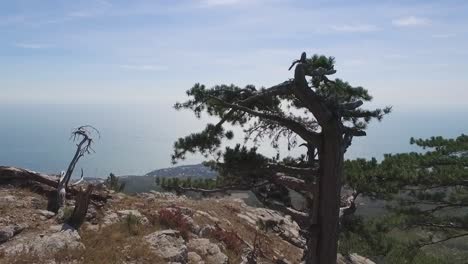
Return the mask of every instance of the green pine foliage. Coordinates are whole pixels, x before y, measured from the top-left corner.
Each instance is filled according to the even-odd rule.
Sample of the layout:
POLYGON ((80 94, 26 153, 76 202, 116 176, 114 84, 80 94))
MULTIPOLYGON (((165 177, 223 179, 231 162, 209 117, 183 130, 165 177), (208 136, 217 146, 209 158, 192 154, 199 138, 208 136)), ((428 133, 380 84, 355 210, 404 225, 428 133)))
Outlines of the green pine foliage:
POLYGON ((459 246, 468 242, 468 136, 462 135, 453 139, 447 139, 440 137, 433 137, 429 139, 411 139, 410 143, 422 148, 422 152, 416 152, 385 155, 383 161, 359 159, 345 162, 345 181, 348 187, 365 196, 377 199, 386 200, 388 213, 384 216, 377 219, 367 220, 355 217, 352 223, 348 224, 342 234, 341 250, 345 251, 356 250, 363 254, 387 256, 386 261, 393 263, 461 263, 467 256, 468 247, 459 246), (445 245, 450 244, 466 252, 457 254, 444 251, 445 245), (447 255, 444 260, 434 257, 434 252, 447 255))
POLYGON ((110 173, 110 174, 107 179, 106 178, 105 184, 109 189, 117 192, 121 192, 124 190, 125 186, 125 182, 120 183, 119 178, 112 173, 110 173))

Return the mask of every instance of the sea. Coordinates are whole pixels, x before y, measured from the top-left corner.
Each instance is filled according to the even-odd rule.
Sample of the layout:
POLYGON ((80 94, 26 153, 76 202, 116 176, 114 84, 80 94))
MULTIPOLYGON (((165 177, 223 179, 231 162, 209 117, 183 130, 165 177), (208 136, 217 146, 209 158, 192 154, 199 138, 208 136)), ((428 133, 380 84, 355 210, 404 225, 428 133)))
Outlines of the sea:
MULTIPOLYGON (((76 147, 75 143, 70 138, 71 131, 81 125, 92 125, 100 131, 100 137, 95 137, 94 148, 95 152, 82 158, 76 168, 83 168, 86 177, 107 177, 111 172, 117 175, 142 175, 156 169, 174 166, 170 161, 174 143, 178 138, 193 132, 200 131, 208 121, 215 121, 207 118, 198 119, 191 113, 172 109, 172 102, 154 104, 54 104, 8 103, 0 105, 0 165, 16 166, 46 173, 58 173, 68 166, 76 147)), ((346 158, 374 158, 381 159, 385 153, 394 153, 420 150, 409 144, 410 137, 423 138, 435 136, 455 137, 463 133, 468 134, 468 108, 451 110, 398 108, 394 107, 394 111, 380 122, 375 121, 369 126, 366 137, 356 138, 346 154, 346 158)), ((207 158, 200 155, 190 155, 177 165, 200 163, 207 158)), ((277 153, 270 148, 268 142, 260 142, 260 149, 273 156, 277 153)), ((281 155, 288 155, 287 151, 283 149, 281 155)), ((235 134, 242 134, 238 128, 235 134)))

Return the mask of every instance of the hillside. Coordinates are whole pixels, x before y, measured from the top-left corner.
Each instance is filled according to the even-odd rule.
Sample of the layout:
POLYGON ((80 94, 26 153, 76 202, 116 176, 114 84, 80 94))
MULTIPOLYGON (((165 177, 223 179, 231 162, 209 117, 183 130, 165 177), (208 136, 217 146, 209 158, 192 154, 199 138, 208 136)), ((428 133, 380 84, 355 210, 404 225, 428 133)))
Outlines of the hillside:
POLYGON ((140 193, 144 192, 148 192, 152 190, 160 190, 160 187, 155 184, 155 177, 168 178, 185 178, 189 177, 196 178, 203 178, 203 179, 216 177, 216 172, 205 166, 201 164, 197 164, 195 165, 189 165, 179 166, 168 168, 158 169, 150 172, 142 176, 134 175, 119 176, 120 181, 125 183, 125 187, 124 192, 130 194, 140 193))
MULTIPOLYGON (((258 263, 300 263, 304 241, 300 235, 296 223, 274 211, 266 209, 249 207, 239 200, 230 198, 193 200, 183 196, 179 197, 172 194, 155 192, 145 193, 134 196, 110 192, 111 198, 107 203, 90 205, 85 224, 77 231, 64 224, 64 220, 50 212, 45 210, 47 202, 45 197, 26 189, 9 186, 0 186, 0 263, 127 263, 157 263, 208 264, 247 263, 247 257, 255 253, 258 263), (258 224, 267 222, 272 224, 266 229, 259 229, 258 224)), ((354 254, 345 259, 340 257, 339 263, 374 263, 369 260, 354 254)), ((73 209, 73 201, 67 201, 67 211, 73 209)))
POLYGON ((209 168, 200 163, 195 165, 189 165, 179 166, 168 168, 160 169, 152 171, 146 174, 146 176, 160 177, 181 178, 193 177, 196 178, 212 178, 216 177, 217 173, 209 168))

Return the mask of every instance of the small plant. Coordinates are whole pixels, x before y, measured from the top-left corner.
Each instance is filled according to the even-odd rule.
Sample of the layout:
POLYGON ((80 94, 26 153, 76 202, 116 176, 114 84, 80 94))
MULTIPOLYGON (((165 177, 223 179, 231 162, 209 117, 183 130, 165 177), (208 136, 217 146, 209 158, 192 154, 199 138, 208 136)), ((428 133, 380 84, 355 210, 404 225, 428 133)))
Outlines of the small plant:
POLYGON ((129 214, 125 219, 123 222, 128 233, 133 236, 138 235, 140 232, 140 225, 141 225, 140 221, 138 217, 132 214, 129 214))
POLYGON ((61 208, 60 208, 57 214, 57 218, 59 222, 68 222, 68 221, 71 217, 73 213, 74 209, 74 207, 70 206, 65 206, 61 208))

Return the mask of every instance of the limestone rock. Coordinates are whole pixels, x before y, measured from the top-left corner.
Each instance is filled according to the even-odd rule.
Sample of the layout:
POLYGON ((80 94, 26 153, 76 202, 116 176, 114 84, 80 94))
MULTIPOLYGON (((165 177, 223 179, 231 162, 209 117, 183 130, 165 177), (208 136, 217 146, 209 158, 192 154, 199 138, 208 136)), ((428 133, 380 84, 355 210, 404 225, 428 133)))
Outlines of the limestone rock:
POLYGON ((23 224, 19 224, 21 225, 12 225, 1 227, 0 228, 0 244, 5 242, 12 238, 14 236, 19 233, 26 228, 27 228, 27 225, 23 224))
POLYGON ((290 216, 287 215, 285 216, 280 213, 276 211, 264 208, 255 208, 244 206, 244 211, 237 216, 254 226, 259 224, 264 227, 265 231, 272 231, 277 233, 284 239, 302 247, 306 246, 304 238, 299 233, 300 228, 297 223, 292 220, 290 216))
POLYGON ((102 223, 102 225, 107 226, 118 222, 119 221, 119 217, 116 212, 107 211, 104 215, 102 223))
POLYGON ((48 254, 53 254, 61 250, 66 249, 70 250, 83 249, 84 245, 80 241, 80 237, 77 231, 72 229, 69 229, 49 234, 29 234, 17 239, 16 239, 10 243, 6 243, 0 247, 0 251, 2 251, 7 255, 13 255, 27 253, 31 253, 35 254, 39 256, 44 256, 48 254))
POLYGON ((188 262, 188 252, 187 247, 183 238, 181 237, 179 232, 174 230, 162 230, 150 234, 144 237, 145 241, 149 244, 150 248, 158 255, 164 259, 169 262, 179 262, 185 264, 188 262))
POLYGON ((7 204, 15 203, 15 201, 17 201, 16 197, 11 195, 8 195, 4 196, 0 196, 0 205, 9 205, 7 204))
POLYGON ((193 239, 189 241, 188 246, 190 250, 195 252, 203 258, 207 264, 228 264, 228 258, 225 254, 221 252, 220 248, 215 243, 211 243, 209 239, 202 238, 198 239, 193 239))
POLYGON ((188 264, 204 264, 206 263, 202 260, 201 256, 194 252, 188 252, 188 264))
POLYGON ((337 264, 374 264, 376 263, 369 259, 359 255, 355 253, 345 256, 338 254, 337 260, 337 264))
POLYGON ((47 219, 51 218, 55 216, 55 213, 47 210, 37 210, 36 212, 40 215, 45 217, 47 219))
POLYGON ((199 236, 203 238, 209 237, 216 229, 214 226, 210 225, 206 225, 202 227, 198 233, 199 236))

